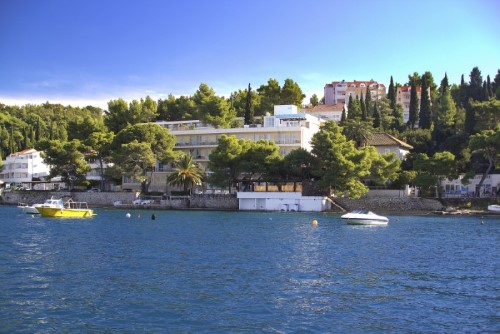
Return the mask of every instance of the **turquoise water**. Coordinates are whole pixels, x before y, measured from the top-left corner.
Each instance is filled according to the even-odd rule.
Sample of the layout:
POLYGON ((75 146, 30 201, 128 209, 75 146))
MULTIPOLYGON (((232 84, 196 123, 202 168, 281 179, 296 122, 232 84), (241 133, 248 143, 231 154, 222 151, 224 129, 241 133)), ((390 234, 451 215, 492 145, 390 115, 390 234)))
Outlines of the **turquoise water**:
POLYGON ((0 207, 0 332, 5 333, 283 333, 314 333, 491 332, 500 332, 500 267, 499 263, 500 219, 492 217, 391 216, 389 225, 384 227, 348 226, 334 214, 156 211, 156 220, 150 220, 151 211, 130 211, 131 218, 126 218, 127 211, 99 209, 93 219, 77 220, 43 218, 22 214, 14 207, 0 207), (310 224, 314 218, 320 223, 315 227, 310 224))

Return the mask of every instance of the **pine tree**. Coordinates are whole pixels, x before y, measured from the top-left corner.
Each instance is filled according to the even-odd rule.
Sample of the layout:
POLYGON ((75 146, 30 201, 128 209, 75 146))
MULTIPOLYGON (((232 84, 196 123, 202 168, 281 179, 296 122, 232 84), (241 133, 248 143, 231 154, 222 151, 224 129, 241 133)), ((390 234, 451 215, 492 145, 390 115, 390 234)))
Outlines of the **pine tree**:
POLYGON ((424 74, 421 80, 422 85, 421 89, 420 111, 419 114, 419 127, 423 129, 431 129, 431 114, 430 101, 428 89, 428 84, 424 74))
POLYGON ((409 114, 409 119, 408 123, 412 129, 413 128, 414 128, 417 123, 418 117, 418 103, 417 88, 415 80, 411 80, 410 90, 411 89, 410 95, 409 114))
POLYGON ((475 101, 482 101, 483 99, 483 90, 482 88, 483 82, 480 70, 479 71, 478 67, 474 67, 471 72, 470 75, 469 92, 468 97, 472 98, 475 101))

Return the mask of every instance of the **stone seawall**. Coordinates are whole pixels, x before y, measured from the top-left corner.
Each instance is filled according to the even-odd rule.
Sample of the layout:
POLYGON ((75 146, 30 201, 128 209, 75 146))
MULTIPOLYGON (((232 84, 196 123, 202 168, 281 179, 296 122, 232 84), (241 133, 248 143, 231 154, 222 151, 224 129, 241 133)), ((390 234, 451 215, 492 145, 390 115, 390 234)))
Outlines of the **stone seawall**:
POLYGON ((359 209, 367 209, 379 213, 387 212, 388 213, 401 213, 403 214, 409 212, 416 213, 420 212, 425 213, 436 211, 444 210, 444 206, 440 201, 433 199, 402 197, 363 197, 357 200, 342 198, 335 198, 335 202, 336 202, 348 211, 359 209))
POLYGON ((111 207, 115 201, 121 201, 124 203, 130 203, 137 198, 138 194, 131 192, 94 192, 90 193, 84 192, 71 192, 35 191, 14 191, 12 192, 4 192, 2 195, 2 203, 7 204, 16 205, 19 203, 23 203, 31 205, 37 203, 42 203, 47 199, 52 197, 55 198, 61 198, 64 200, 71 198, 74 202, 87 202, 90 207, 111 207))
POLYGON ((166 209, 195 209, 218 210, 239 210, 239 203, 236 196, 220 195, 196 195, 191 198, 177 198, 173 197, 167 200, 162 200, 149 205, 133 205, 132 202, 139 197, 139 193, 131 192, 62 192, 40 191, 15 191, 13 192, 4 192, 1 199, 0 203, 14 205, 21 203, 29 204, 42 203, 47 199, 52 197, 56 198, 71 199, 77 202, 87 202, 90 207, 113 207, 114 202, 120 201, 124 204, 120 207, 127 208, 143 208, 166 209))
MULTIPOLYGON (((94 193, 78 192, 23 191, 3 192, 1 203, 5 204, 16 205, 19 203, 24 203, 28 204, 41 203, 50 197, 67 199, 71 198, 75 201, 80 202, 87 202, 90 207, 112 207, 115 201, 120 201, 124 204, 123 208, 180 209, 217 210, 239 210, 239 201, 235 196, 223 195, 195 195, 190 198, 173 198, 166 200, 162 200, 150 205, 132 205, 133 201, 138 198, 139 193, 131 192, 98 192, 94 193)), ((419 198, 397 197, 364 197, 357 200, 342 198, 336 198, 335 201, 344 208, 349 211, 364 208, 380 213, 385 212, 393 213, 418 212, 426 213, 444 209, 443 204, 437 200, 419 198)), ((339 211, 339 209, 332 205, 332 211, 339 211)))

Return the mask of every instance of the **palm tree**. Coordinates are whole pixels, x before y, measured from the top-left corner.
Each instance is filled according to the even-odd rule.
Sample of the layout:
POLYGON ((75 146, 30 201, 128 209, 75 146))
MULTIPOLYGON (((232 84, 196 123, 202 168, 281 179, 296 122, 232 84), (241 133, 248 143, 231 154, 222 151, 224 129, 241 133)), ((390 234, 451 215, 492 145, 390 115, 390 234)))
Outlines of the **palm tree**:
POLYGON ((170 185, 177 186, 183 186, 185 192, 189 191, 191 192, 192 187, 196 185, 201 185, 203 172, 202 171, 191 155, 183 155, 178 159, 174 163, 173 173, 169 175, 167 179, 170 185))
POLYGON ((365 121, 355 120, 349 120, 344 128, 344 134, 346 138, 355 142, 357 148, 365 146, 368 139, 372 138, 372 133, 373 129, 370 123, 365 121))

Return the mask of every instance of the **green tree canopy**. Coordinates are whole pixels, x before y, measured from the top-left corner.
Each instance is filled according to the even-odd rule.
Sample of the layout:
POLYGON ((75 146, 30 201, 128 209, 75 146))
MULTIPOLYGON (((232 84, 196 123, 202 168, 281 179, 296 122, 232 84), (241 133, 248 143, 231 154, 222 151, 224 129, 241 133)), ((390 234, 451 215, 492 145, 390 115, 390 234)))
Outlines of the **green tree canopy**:
POLYGON ((202 83, 193 97, 193 99, 197 107, 199 118, 204 122, 212 125, 217 128, 229 128, 233 119, 236 117, 236 113, 233 107, 227 102, 225 98, 216 96, 214 90, 207 85, 202 83))
POLYGON ((264 179, 268 178, 268 175, 272 173, 272 169, 276 163, 280 160, 279 147, 272 141, 262 139, 256 142, 247 141, 246 144, 247 149, 241 154, 241 170, 245 173, 248 178, 253 179, 255 175, 259 179, 264 179))
POLYGON ((148 171, 152 172, 155 166, 156 160, 166 163, 173 161, 176 155, 173 149, 175 142, 175 137, 169 133, 169 131, 154 123, 142 123, 129 126, 121 131, 114 137, 111 147, 113 160, 117 165, 121 165, 126 176, 134 177, 142 182, 142 191, 147 192, 151 179, 146 177, 148 171), (140 151, 135 151, 147 145, 148 149, 144 151, 144 157, 139 157, 140 151), (126 155, 127 150, 134 152, 134 156, 129 159, 126 155), (123 146, 131 143, 135 143, 130 145, 123 146))
POLYGON ((319 177, 319 184, 325 191, 332 192, 337 196, 346 195, 352 198, 358 198, 369 190, 360 180, 369 175, 372 163, 369 150, 357 150, 353 141, 348 140, 342 133, 342 129, 337 125, 335 121, 327 121, 313 137, 311 141, 312 147, 312 154, 318 158, 313 174, 319 177))
POLYGON ((414 181, 416 186, 420 187, 425 195, 432 195, 432 190, 435 188, 440 199, 442 195, 442 189, 441 184, 444 179, 456 179, 458 176, 456 165, 455 157, 452 153, 445 151, 436 153, 431 159, 424 153, 417 154, 413 162, 414 168, 417 172, 417 175, 414 181))
POLYGON ((57 176, 61 176, 62 181, 69 185, 72 190, 76 184, 85 181, 85 173, 90 169, 84 158, 82 151, 84 147, 80 141, 75 139, 68 142, 64 142, 57 140, 42 139, 36 146, 36 150, 42 151, 42 156, 45 163, 51 166, 49 178, 53 178, 57 176))
POLYGON ((305 97, 300 87, 296 82, 291 79, 286 79, 282 88, 280 96, 280 104, 287 105, 295 105, 299 108, 302 104, 303 100, 305 97))
POLYGON ((217 147, 210 153, 208 167, 211 173, 209 175, 209 182, 214 185, 228 188, 230 193, 233 184, 237 181, 239 176, 242 171, 242 159, 243 155, 248 149, 248 143, 242 139, 238 139, 234 136, 222 135, 218 142, 217 147))
POLYGON ((310 99, 310 103, 313 107, 319 105, 319 100, 317 95, 315 94, 313 94, 310 99))
POLYGON ((481 179, 477 187, 477 191, 480 190, 486 178, 491 172, 495 166, 499 164, 500 150, 500 131, 498 128, 495 130, 484 130, 477 134, 471 136, 470 139, 469 145, 472 152, 482 155, 487 162, 487 167, 484 171, 481 179))

